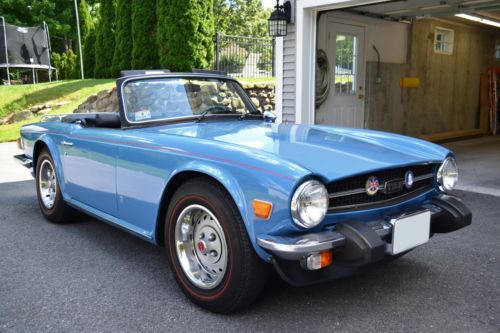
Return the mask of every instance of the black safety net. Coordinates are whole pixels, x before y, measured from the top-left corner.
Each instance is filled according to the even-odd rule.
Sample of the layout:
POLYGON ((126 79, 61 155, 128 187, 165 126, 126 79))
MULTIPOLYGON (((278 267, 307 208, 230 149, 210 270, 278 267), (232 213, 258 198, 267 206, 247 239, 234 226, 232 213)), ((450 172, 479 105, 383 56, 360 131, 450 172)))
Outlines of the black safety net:
POLYGON ((8 24, 5 24, 5 29, 0 18, 0 64, 9 64, 10 66, 21 65, 27 65, 50 66, 49 51, 49 47, 47 33, 43 26, 35 27, 20 27, 8 24))

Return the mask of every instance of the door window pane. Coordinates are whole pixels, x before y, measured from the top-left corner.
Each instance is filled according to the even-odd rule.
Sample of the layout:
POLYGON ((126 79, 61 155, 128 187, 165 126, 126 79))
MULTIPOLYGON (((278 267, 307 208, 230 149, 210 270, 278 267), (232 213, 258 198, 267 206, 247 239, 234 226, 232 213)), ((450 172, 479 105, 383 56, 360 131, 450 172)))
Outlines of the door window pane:
POLYGON ((352 95, 356 94, 356 88, 357 62, 357 37, 353 35, 341 34, 336 34, 336 52, 334 80, 335 84, 335 95, 352 95))

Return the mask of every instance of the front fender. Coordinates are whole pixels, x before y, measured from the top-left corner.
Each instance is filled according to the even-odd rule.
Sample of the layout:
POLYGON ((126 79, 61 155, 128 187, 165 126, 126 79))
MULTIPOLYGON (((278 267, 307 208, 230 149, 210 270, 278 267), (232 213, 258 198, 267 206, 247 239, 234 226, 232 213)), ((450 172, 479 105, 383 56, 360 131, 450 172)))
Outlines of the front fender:
POLYGON ((204 174, 218 181, 227 191, 234 201, 240 213, 244 223, 250 240, 257 254, 264 260, 268 261, 269 256, 261 247, 257 245, 257 235, 267 233, 275 227, 281 224, 285 220, 290 220, 289 202, 289 194, 295 185, 295 181, 273 176, 253 173, 243 169, 214 163, 212 164, 199 160, 193 160, 177 167, 171 174, 167 182, 167 190, 172 180, 177 175, 184 172, 196 172, 204 174), (272 214, 270 220, 263 220, 255 217, 253 212, 252 203, 254 199, 264 200, 273 204, 272 214))

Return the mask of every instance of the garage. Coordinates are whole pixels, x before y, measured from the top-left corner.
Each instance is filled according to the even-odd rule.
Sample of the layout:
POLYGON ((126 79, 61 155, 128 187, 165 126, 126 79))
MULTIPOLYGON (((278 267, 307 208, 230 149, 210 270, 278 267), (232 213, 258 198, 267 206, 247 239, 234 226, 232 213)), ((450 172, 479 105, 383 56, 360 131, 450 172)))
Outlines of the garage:
POLYGON ((310 1, 298 0, 290 3, 290 19, 285 37, 276 39, 277 59, 277 101, 276 110, 282 122, 312 123, 374 129, 416 136, 436 141, 498 133, 498 82, 500 62, 500 2, 493 0, 456 0, 352 1, 318 0, 310 1))

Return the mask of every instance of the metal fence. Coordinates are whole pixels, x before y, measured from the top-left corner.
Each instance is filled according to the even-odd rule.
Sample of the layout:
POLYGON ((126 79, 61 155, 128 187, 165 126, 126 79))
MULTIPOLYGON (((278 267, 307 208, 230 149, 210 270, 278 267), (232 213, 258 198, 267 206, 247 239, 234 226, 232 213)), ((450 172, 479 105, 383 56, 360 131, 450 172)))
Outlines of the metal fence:
POLYGON ((215 39, 215 50, 214 69, 225 72, 229 75, 235 77, 270 77, 275 75, 275 46, 274 39, 237 36, 220 34, 216 34, 215 39))

